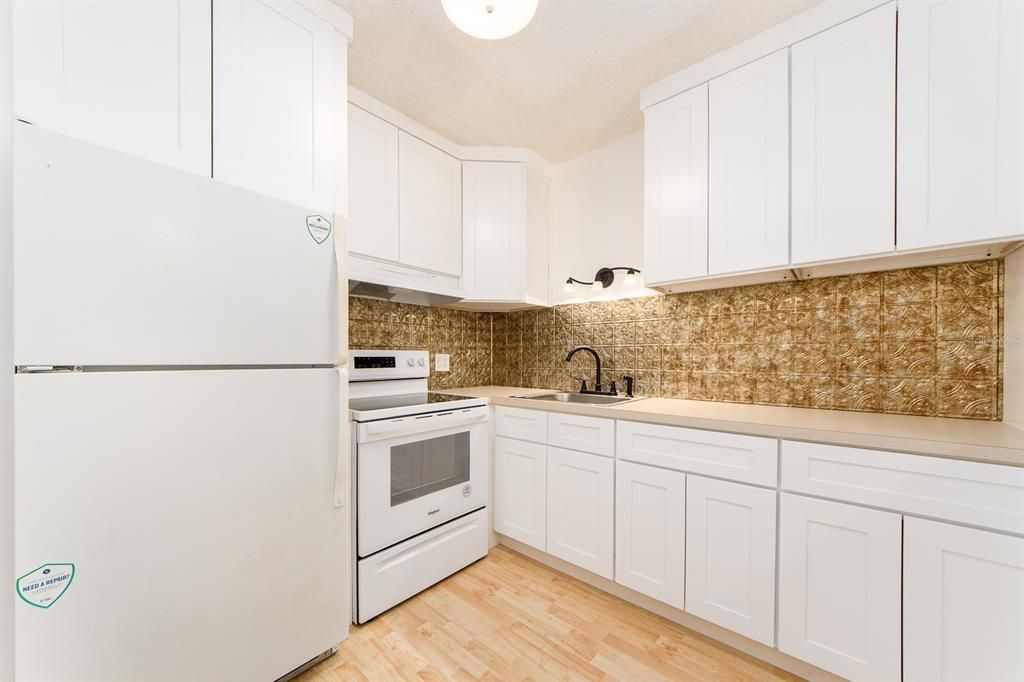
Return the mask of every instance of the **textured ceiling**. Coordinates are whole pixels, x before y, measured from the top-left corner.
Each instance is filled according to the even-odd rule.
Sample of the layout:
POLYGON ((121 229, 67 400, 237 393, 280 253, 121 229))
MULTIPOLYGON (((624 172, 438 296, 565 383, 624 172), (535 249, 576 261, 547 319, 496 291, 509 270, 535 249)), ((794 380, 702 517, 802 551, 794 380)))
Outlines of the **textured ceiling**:
POLYGON ((638 93, 643 87, 758 33, 816 4, 818 0, 542 0, 534 21, 518 35, 499 41, 478 40, 462 33, 447 20, 439 0, 333 0, 353 15, 355 36, 350 49, 350 83, 460 145, 528 147, 555 163, 570 159, 642 127, 638 93))

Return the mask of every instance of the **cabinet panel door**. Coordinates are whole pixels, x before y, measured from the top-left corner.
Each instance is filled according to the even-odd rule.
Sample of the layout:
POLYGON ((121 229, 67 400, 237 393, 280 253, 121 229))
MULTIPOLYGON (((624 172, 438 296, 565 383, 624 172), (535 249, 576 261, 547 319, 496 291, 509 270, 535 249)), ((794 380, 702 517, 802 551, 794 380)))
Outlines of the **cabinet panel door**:
POLYGON ((19 1, 13 4, 13 63, 15 117, 63 134, 208 176, 210 172, 211 130, 211 21, 209 0, 155 0, 144 2, 126 2, 119 0, 53 0, 46 2, 19 1))
POLYGON ((789 119, 788 50, 782 50, 710 81, 709 93, 709 274, 716 274, 763 269, 787 264, 789 259, 789 119))
POLYGON ((895 249, 895 229, 896 3, 891 3, 792 46, 792 256, 794 264, 886 253, 895 249))
POLYGON ((608 579, 613 579, 614 557, 614 461, 606 457, 547 447, 548 467, 548 534, 547 551, 551 554, 608 579))
POLYGON ((706 276, 708 269, 708 85, 704 84, 647 109, 644 118, 644 277, 649 284, 706 276))
POLYGON ((358 107, 350 104, 348 108, 349 124, 349 212, 348 235, 349 251, 394 262, 399 260, 398 149, 398 128, 358 107))
POLYGON ((546 551, 547 467, 546 449, 544 445, 497 437, 495 441, 495 531, 543 551, 546 551))
POLYGON ((904 680, 911 682, 990 680, 1018 681, 1024 678, 1024 539, 908 517, 905 521, 904 552, 904 680))
POLYGON ((340 106, 346 85, 335 78, 335 51, 345 39, 326 22, 294 0, 215 0, 213 16, 213 173, 215 178, 318 210, 333 211, 337 192, 335 185, 336 103, 340 106))
POLYGON ((525 177, 523 165, 516 163, 466 162, 463 166, 463 222, 465 239, 464 276, 464 288, 467 300, 524 300, 524 187, 525 177))
POLYGON ((686 546, 686 611, 769 646, 774 644, 775 628, 776 491, 691 475, 687 477, 686 546))
POLYGON ((1024 58, 1024 5, 1017 0, 950 0, 901 3, 899 8, 898 71, 898 182, 897 243, 900 250, 1010 237, 1024 235, 1024 191, 1024 135, 1022 97, 1024 58))
POLYGON ((616 524, 615 579, 620 584, 680 609, 684 607, 685 552, 686 474, 620 461, 616 465, 616 524))
POLYGON ((400 130, 399 135, 399 192, 400 262, 407 265, 456 276, 462 274, 461 165, 459 160, 400 130))
POLYGON ((778 648, 785 653, 852 680, 900 680, 901 667, 901 517, 897 514, 797 496, 783 493, 780 500, 779 593, 778 648))

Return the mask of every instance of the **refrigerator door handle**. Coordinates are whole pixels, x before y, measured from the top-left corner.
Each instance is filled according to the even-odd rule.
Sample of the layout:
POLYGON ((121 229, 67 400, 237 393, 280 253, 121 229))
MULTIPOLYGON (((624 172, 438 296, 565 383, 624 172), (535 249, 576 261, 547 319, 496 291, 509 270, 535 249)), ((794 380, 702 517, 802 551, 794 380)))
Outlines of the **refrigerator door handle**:
POLYGON ((339 434, 336 470, 334 501, 335 508, 344 508, 349 491, 348 478, 348 470, 350 459, 351 435, 351 426, 347 412, 348 371, 346 367, 335 367, 339 384, 339 397, 338 424, 339 434))

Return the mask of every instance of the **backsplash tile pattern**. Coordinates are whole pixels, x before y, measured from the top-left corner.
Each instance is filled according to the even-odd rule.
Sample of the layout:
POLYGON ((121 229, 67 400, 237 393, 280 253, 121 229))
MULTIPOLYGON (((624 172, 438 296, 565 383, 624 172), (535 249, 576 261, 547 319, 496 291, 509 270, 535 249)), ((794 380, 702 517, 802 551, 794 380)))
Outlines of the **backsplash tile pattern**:
POLYGON ((638 395, 857 411, 1001 420, 1002 413, 1002 335, 1003 261, 987 261, 605 302, 591 302, 503 314, 459 311, 350 298, 350 343, 353 348, 417 348, 452 354, 452 372, 430 374, 431 389, 487 384, 577 390, 582 376, 593 386, 593 359, 586 353, 577 354, 570 365, 564 358, 573 345, 592 345, 601 355, 606 383, 633 375, 638 395))
POLYGON ((492 314, 395 303, 372 299, 349 297, 349 346, 354 349, 394 349, 429 350, 431 355, 430 389, 437 390, 456 387, 487 385, 492 384, 492 314), (451 372, 437 372, 433 370, 433 356, 437 353, 451 354, 451 372))
POLYGON ((593 384, 593 359, 578 353, 570 367, 563 358, 573 344, 594 345, 604 361, 606 383, 632 374, 640 394, 703 400, 994 420, 1001 419, 1002 261, 987 261, 597 303, 586 303, 494 316, 493 383, 503 385, 576 390, 583 375, 593 384))

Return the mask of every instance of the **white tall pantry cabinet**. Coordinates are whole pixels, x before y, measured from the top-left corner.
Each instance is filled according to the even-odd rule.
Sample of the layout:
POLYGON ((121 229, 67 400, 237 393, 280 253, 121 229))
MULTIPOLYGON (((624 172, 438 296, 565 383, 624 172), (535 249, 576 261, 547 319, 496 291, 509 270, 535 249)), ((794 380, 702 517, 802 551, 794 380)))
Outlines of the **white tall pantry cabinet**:
POLYGON ((895 245, 895 204, 896 28, 896 3, 890 3, 794 45, 791 50, 792 107, 792 262, 798 264, 893 252, 895 245))
POLYGON ((188 0, 156 0, 145 2, 119 2, 111 0, 54 0, 42 2, 19 1, 12 4, 14 117, 80 139, 207 176, 211 174, 211 2, 188 0))
POLYGON ((897 244, 899 249, 916 249, 967 242, 1024 237, 1024 68, 1024 3, 1014 0, 944 1, 924 0, 899 4, 898 79, 899 103, 897 132, 898 186, 897 244))

